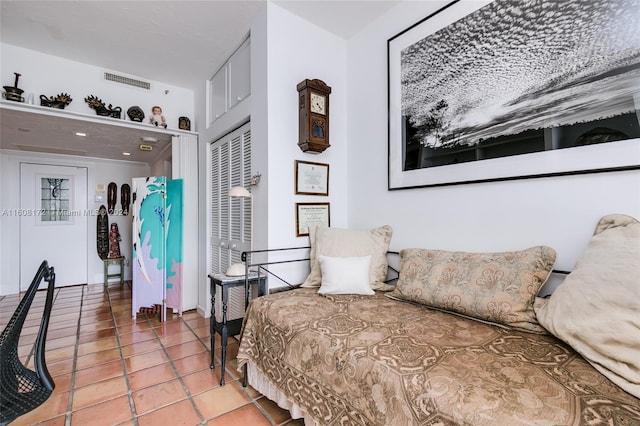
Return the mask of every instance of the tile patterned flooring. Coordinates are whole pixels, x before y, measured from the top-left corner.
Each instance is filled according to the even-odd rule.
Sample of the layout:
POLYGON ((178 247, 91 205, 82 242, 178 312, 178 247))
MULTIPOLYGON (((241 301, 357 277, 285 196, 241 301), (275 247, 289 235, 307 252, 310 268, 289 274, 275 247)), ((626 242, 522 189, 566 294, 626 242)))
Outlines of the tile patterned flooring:
MULTIPOLYGON (((46 343, 46 363, 56 385, 52 396, 39 408, 16 419, 11 425, 130 425, 139 426, 172 425, 303 425, 302 421, 292 420, 288 413, 250 387, 243 388, 241 375, 236 371, 238 342, 232 337, 228 341, 225 386, 220 387, 220 340, 216 333, 216 368, 210 371, 210 344, 209 321, 194 311, 185 312, 182 316, 168 314, 166 323, 160 323, 158 314, 138 314, 136 320, 132 320, 130 281, 122 285, 115 283, 105 287, 101 284, 57 288, 46 343)), ((32 365, 32 351, 44 303, 45 291, 38 291, 22 333, 19 350, 20 357, 32 365)), ((0 297, 0 326, 4 329, 20 299, 18 295, 0 297)))

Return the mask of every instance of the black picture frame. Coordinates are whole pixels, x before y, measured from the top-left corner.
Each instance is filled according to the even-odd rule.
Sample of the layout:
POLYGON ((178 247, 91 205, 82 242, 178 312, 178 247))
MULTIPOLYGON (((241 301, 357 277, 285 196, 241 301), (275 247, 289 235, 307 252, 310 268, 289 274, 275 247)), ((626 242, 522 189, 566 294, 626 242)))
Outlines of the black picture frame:
POLYGON ((387 40, 388 102, 388 190, 640 169, 640 96, 637 92, 637 82, 640 77, 640 45, 636 43, 640 13, 630 0, 591 2, 540 0, 506 0, 463 2, 455 0, 387 40), (607 13, 606 7, 626 9, 607 13))

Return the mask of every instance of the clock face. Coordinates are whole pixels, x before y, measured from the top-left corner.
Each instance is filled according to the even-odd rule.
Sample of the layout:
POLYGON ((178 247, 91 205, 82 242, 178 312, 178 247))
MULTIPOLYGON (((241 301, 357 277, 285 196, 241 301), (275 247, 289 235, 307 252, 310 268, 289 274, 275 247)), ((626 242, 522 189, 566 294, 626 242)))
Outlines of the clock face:
POLYGON ((325 104, 326 100, 325 96, 321 95, 311 92, 310 99, 310 108, 311 112, 324 115, 326 114, 325 109, 325 104))

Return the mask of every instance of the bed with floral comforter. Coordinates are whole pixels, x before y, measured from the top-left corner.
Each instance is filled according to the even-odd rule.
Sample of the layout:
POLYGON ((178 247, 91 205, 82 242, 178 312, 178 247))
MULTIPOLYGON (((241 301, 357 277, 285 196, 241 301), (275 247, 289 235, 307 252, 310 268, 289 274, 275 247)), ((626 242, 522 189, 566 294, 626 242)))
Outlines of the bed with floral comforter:
POLYGON ((439 424, 508 425, 640 424, 640 401, 614 385, 567 345, 550 335, 541 335, 507 329, 414 304, 392 300, 379 293, 373 296, 349 295, 321 296, 313 289, 298 289, 253 300, 247 312, 238 358, 239 368, 248 363, 248 380, 253 387, 297 416, 305 417, 305 425, 430 425, 439 424))
MULTIPOLYGON (((320 245, 311 255, 312 268, 318 251, 323 281, 320 287, 299 288, 254 299, 246 312, 238 355, 238 369, 247 368, 248 384, 290 412, 293 418, 304 418, 307 425, 640 425, 640 254, 640 222, 626 215, 604 216, 583 255, 571 273, 547 300, 536 296, 555 263, 555 250, 544 246, 503 253, 470 253, 417 249, 402 249, 398 283, 390 293, 365 289, 359 294, 322 294, 326 280, 335 279, 335 270, 324 268, 328 244, 320 245)), ((361 279, 374 285, 373 277, 366 277, 374 268, 362 267, 361 279)), ((337 270, 344 270, 344 260, 362 262, 362 258, 340 257, 337 270)), ((362 251, 337 253, 343 256, 362 256, 362 251)))

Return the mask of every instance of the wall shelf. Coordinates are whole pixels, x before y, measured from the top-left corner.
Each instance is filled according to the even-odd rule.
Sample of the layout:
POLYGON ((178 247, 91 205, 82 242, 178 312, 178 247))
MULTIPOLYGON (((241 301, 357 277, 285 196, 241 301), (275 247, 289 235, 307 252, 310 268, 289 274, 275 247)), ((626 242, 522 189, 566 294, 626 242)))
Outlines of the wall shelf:
POLYGON ((195 132, 169 128, 165 129, 148 124, 113 118, 10 101, 0 101, 0 149, 43 152, 131 161, 141 161, 149 163, 155 162, 171 143, 172 137, 185 135, 198 136, 195 132), (151 139, 157 139, 153 151, 143 152, 139 151, 139 145, 151 139), (76 132, 87 133, 87 138, 76 137, 76 132), (130 156, 123 157, 123 152, 130 152, 130 156))

